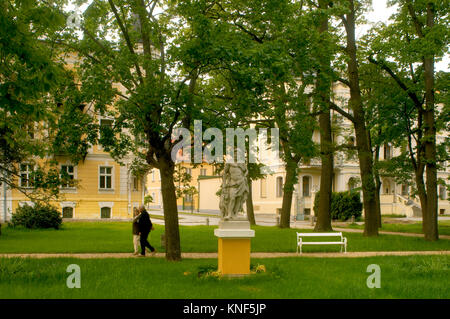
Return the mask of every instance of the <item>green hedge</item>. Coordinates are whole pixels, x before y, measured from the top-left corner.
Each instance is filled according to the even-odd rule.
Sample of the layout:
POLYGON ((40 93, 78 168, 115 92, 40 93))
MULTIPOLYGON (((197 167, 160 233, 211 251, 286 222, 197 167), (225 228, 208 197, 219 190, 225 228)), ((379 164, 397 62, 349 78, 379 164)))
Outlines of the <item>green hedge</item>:
POLYGON ((25 205, 16 209, 16 212, 12 216, 11 222, 12 226, 23 226, 30 229, 39 228, 52 228, 59 229, 62 223, 62 218, 60 212, 54 207, 50 205, 36 203, 34 206, 25 205))
MULTIPOLYGON (((331 202, 331 218, 334 220, 338 220, 345 221, 351 218, 351 216, 355 216, 355 220, 362 216, 362 210, 363 206, 361 201, 359 192, 348 192, 333 192, 331 202)), ((314 210, 316 217, 318 213, 319 200, 320 192, 317 192, 314 203, 314 210)))

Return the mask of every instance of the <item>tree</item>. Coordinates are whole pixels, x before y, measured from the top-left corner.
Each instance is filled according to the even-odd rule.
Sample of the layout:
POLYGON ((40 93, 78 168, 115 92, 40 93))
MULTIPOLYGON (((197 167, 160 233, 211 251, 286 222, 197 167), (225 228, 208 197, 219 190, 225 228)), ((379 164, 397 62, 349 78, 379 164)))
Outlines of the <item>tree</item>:
POLYGON ((321 196, 319 200, 317 215, 317 219, 314 230, 319 232, 332 231, 331 220, 331 203, 334 161, 330 107, 329 108, 332 77, 330 73, 331 61, 333 52, 332 48, 334 44, 330 41, 329 26, 329 15, 328 10, 330 5, 330 1, 324 0, 319 0, 317 5, 318 25, 317 29, 318 33, 317 48, 315 51, 319 57, 318 62, 317 78, 315 88, 316 104, 320 106, 319 122, 320 136, 321 175, 320 180, 320 192, 321 196))
MULTIPOLYGON (((84 117, 78 110, 77 91, 73 73, 64 67, 61 57, 61 52, 54 44, 54 34, 61 29, 65 22, 65 18, 45 2, 36 0, 24 1, 7 0, 0 3, 0 146, 1 150, 0 159, 1 181, 10 187, 17 189, 34 201, 47 201, 58 197, 60 185, 67 182, 60 174, 54 154, 64 154, 77 161, 88 138, 80 138, 87 131, 82 129, 75 134, 69 133, 70 130, 76 130, 76 126, 85 124, 84 117), (27 179, 19 183, 21 163, 26 161, 33 168, 27 179), (72 125, 66 126, 68 118, 73 120, 72 125)), ((52 5, 61 5, 62 1, 51 1, 52 5)))
POLYGON ((403 92, 406 99, 402 103, 406 122, 409 156, 415 172, 415 179, 422 209, 423 223, 423 229, 426 240, 438 240, 437 213, 437 184, 438 150, 436 143, 437 119, 440 113, 436 108, 436 74, 434 68, 435 59, 440 57, 445 53, 449 39, 447 14, 449 9, 449 2, 431 1, 414 1, 406 0, 394 2, 399 5, 399 10, 395 17, 394 23, 382 29, 369 57, 369 61, 383 70, 403 92), (410 119, 411 114, 416 114, 416 119, 413 123, 410 119), (380 40, 380 36, 384 38, 384 43, 380 40), (424 172, 426 176, 426 183, 424 179, 424 172))
POLYGON ((346 61, 346 79, 340 79, 342 83, 348 86, 350 91, 350 97, 348 103, 349 108, 352 112, 352 114, 347 113, 334 103, 330 106, 352 122, 354 127, 356 137, 356 141, 362 185, 365 220, 364 236, 378 236, 378 216, 376 206, 373 160, 368 130, 366 126, 366 116, 363 98, 361 92, 358 59, 358 50, 356 38, 356 29, 357 21, 364 7, 368 5, 367 1, 347 0, 343 0, 333 4, 336 5, 334 14, 338 16, 342 22, 345 32, 345 46, 342 51, 346 61))
POLYGON ((183 19, 177 20, 177 12, 169 1, 93 0, 83 14, 80 28, 84 36, 81 40, 72 33, 66 33, 60 42, 70 52, 74 50, 83 58, 78 69, 84 101, 91 104, 97 113, 114 119, 114 126, 104 129, 100 143, 118 161, 130 154, 134 155, 134 165, 144 170, 154 167, 160 170, 164 212, 166 243, 166 259, 171 260, 180 260, 181 256, 176 197, 176 188, 174 184, 175 160, 172 156, 172 149, 181 140, 173 137, 174 130, 178 127, 192 128, 194 118, 203 118, 197 104, 198 100, 195 94, 206 64, 201 61, 209 52, 204 52, 197 58, 195 53, 201 51, 196 46, 198 42, 183 19))
POLYGON ((236 72, 240 77, 239 86, 228 90, 234 91, 238 88, 250 103, 240 111, 251 109, 243 115, 247 122, 266 127, 275 127, 279 129, 281 156, 285 164, 286 177, 283 187, 283 196, 281 212, 280 227, 284 228, 289 227, 293 193, 297 177, 297 169, 301 160, 307 160, 316 155, 316 149, 312 141, 312 134, 316 125, 314 117, 310 116, 311 108, 310 95, 307 91, 308 85, 312 84, 312 71, 310 67, 306 52, 310 52, 308 30, 310 21, 308 16, 303 17, 303 9, 301 3, 291 3, 287 1, 277 0, 264 2, 256 1, 211 2, 210 11, 210 17, 217 23, 223 23, 229 26, 231 32, 240 39, 238 55, 240 72, 233 68, 231 73, 236 79, 236 72))

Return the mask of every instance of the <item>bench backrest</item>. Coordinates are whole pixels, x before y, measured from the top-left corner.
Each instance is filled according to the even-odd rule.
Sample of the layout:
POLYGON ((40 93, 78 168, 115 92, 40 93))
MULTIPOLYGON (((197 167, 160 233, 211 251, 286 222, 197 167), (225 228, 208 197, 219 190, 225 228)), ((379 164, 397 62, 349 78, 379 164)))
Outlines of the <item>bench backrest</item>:
POLYGON ((297 237, 332 237, 337 236, 342 237, 342 232, 324 233, 298 233, 297 231, 297 237))

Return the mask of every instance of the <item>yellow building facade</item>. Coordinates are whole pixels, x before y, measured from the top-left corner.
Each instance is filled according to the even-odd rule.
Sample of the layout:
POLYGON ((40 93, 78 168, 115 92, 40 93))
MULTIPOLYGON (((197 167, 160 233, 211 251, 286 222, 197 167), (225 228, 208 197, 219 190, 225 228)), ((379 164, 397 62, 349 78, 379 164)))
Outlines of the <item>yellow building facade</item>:
MULTIPOLYGON (((145 194, 145 178, 140 178, 133 176, 130 166, 131 159, 124 161, 125 165, 120 165, 98 146, 92 146, 84 160, 73 164, 67 157, 61 156, 55 157, 58 162, 59 169, 66 171, 70 179, 76 181, 72 186, 68 184, 60 188, 60 194, 58 200, 51 202, 61 213, 64 218, 83 219, 125 219, 132 218, 133 208, 143 204, 145 194)), ((20 190, 12 189, 7 194, 6 199, 9 207, 7 217, 7 221, 18 207, 25 204, 31 205, 33 204, 20 190)), ((46 164, 44 160, 36 160, 34 165, 31 161, 21 163, 19 169, 20 176, 16 182, 22 187, 26 188, 30 186, 27 178, 34 169, 36 164, 41 166, 46 164)), ((29 187, 28 190, 33 190, 29 187)))

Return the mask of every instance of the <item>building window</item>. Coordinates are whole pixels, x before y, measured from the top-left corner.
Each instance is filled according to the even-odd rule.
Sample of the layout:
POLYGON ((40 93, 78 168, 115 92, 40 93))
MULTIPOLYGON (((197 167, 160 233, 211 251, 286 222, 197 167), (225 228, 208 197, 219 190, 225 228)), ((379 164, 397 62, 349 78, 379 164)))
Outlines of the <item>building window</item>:
POLYGON ((152 182, 156 181, 155 180, 155 171, 153 168, 152 173, 152 182))
POLYGON ((206 176, 207 174, 207 169, 203 168, 201 169, 200 170, 200 176, 206 176))
POLYGON ((100 127, 103 128, 108 128, 112 129, 114 121, 110 119, 100 119, 100 127))
POLYGON ((185 168, 185 173, 190 176, 192 176, 192 172, 191 168, 185 168))
POLYGON ((311 177, 309 176, 303 176, 302 181, 303 198, 304 197, 310 197, 311 195, 311 177))
POLYGON ((101 218, 111 218, 111 208, 109 207, 102 207, 101 210, 101 218))
POLYGON ((409 193, 409 189, 408 185, 404 184, 402 184, 402 188, 401 193, 403 196, 407 196, 409 193))
POLYGON ((72 165, 62 165, 61 168, 61 175, 62 182, 61 186, 64 188, 69 188, 74 187, 74 166, 72 165))
POLYGON ((390 144, 386 143, 384 145, 384 160, 390 160, 392 157, 392 149, 390 144))
POLYGON ((305 215, 309 216, 311 213, 311 209, 309 208, 305 208, 304 211, 304 215, 305 215))
POLYGON ((65 218, 73 218, 73 211, 74 211, 73 207, 64 207, 62 210, 62 217, 65 218))
POLYGON ((193 198, 192 194, 186 194, 185 197, 185 202, 190 203, 192 203, 193 199, 193 198))
POLYGON ((446 187, 443 185, 439 185, 439 199, 444 200, 446 199, 446 187))
POLYGON ((99 183, 100 189, 112 189, 112 167, 101 166, 100 168, 99 179, 99 183))
POLYGON ((350 135, 348 143, 350 147, 351 146, 355 146, 355 137, 351 136, 350 135))
POLYGON ((30 188, 33 186, 32 183, 32 177, 33 169, 33 165, 29 164, 20 164, 20 173, 19 171, 20 179, 20 185, 21 187, 30 188))
POLYGON ((262 198, 266 198, 267 196, 267 180, 266 178, 262 178, 260 181, 260 197, 262 198))
POLYGON ((276 180, 276 193, 277 197, 282 197, 283 195, 283 177, 277 177, 276 180))
POLYGON ((133 191, 138 191, 139 189, 139 178, 134 176, 132 177, 133 187, 133 191))
POLYGON ((354 177, 350 177, 348 181, 348 190, 350 190, 350 191, 356 188, 357 188, 358 184, 358 180, 354 177))

